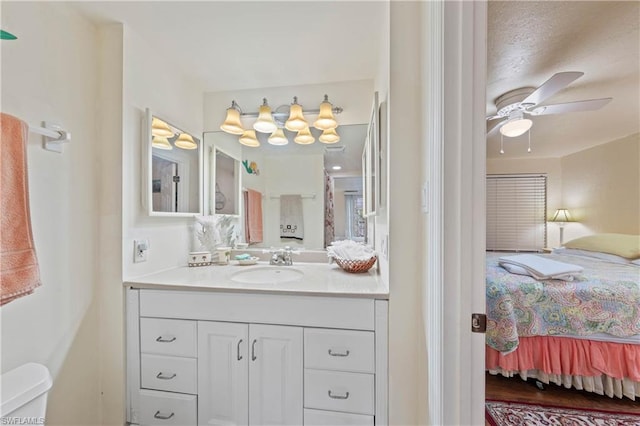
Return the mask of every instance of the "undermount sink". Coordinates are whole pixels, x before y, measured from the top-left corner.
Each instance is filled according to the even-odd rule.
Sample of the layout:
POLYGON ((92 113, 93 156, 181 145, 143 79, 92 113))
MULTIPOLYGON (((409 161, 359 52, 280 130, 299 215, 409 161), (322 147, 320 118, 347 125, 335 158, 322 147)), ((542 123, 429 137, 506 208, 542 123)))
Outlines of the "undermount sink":
POLYGON ((290 267, 265 266, 242 271, 235 273, 231 276, 231 280, 238 283, 249 284, 262 284, 281 283, 299 280, 304 276, 303 272, 297 269, 290 267))

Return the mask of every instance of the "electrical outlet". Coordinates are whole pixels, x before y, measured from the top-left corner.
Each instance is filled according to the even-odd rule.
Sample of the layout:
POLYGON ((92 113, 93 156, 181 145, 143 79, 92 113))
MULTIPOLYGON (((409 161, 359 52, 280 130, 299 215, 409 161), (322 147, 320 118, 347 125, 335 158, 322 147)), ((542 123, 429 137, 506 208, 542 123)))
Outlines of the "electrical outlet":
POLYGON ((149 244, 148 240, 134 240, 134 263, 147 262, 147 256, 149 248, 149 244))

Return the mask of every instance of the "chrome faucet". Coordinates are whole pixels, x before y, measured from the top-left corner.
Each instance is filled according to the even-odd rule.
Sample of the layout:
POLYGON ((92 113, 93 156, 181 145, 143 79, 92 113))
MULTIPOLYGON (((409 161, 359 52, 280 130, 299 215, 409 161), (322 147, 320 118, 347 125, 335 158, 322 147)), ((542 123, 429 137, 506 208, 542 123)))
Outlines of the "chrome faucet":
POLYGON ((292 259, 292 255, 293 251, 292 251, 291 247, 287 246, 283 248, 285 249, 280 249, 273 251, 270 261, 270 265, 279 265, 290 266, 293 264, 292 259))

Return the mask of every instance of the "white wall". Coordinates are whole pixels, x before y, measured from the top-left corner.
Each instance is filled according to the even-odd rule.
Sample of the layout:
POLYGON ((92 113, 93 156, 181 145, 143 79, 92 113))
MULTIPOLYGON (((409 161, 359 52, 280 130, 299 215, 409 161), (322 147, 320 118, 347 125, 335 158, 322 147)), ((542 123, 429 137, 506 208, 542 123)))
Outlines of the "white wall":
POLYGON ((125 26, 124 37, 124 86, 123 115, 124 119, 123 144, 123 236, 122 240, 123 264, 123 279, 163 269, 186 264, 188 253, 191 249, 191 226, 194 219, 186 218, 149 217, 142 208, 141 197, 141 159, 142 130, 141 126, 146 108, 179 128, 195 135, 201 134, 203 129, 202 89, 184 77, 177 68, 172 68, 162 47, 150 45, 143 40, 131 29, 125 26), (133 264, 133 239, 148 238, 150 245, 147 262, 133 264))
POLYGON ((570 223, 565 226, 564 237, 565 242, 578 237, 595 233, 611 232, 616 233, 640 234, 640 134, 635 134, 561 158, 562 172, 562 192, 563 206, 569 209, 577 223, 570 223))
POLYGON ((0 308, 2 324, 1 342, 2 373, 26 362, 39 362, 48 366, 54 378, 48 409, 48 424, 95 424, 99 422, 99 355, 98 308, 95 302, 99 212, 98 203, 98 133, 95 104, 98 93, 98 40, 96 28, 67 4, 40 2, 2 2, 2 28, 18 35, 18 41, 2 41, 2 111, 16 116, 37 127, 44 120, 58 122, 72 133, 72 140, 60 154, 42 150, 42 137, 30 133, 28 145, 28 165, 32 226, 40 267, 42 286, 31 295, 19 299, 0 308))

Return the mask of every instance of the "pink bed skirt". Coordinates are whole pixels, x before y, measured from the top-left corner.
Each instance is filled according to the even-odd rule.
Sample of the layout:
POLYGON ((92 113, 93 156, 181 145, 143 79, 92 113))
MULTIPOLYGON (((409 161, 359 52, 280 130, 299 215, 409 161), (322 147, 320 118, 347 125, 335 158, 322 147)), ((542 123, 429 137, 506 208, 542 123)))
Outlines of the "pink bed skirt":
POLYGON ((518 349, 506 355, 502 355, 499 351, 486 346, 486 368, 493 371, 498 367, 507 371, 540 370, 548 374, 580 376, 599 376, 603 374, 618 379, 627 378, 640 383, 640 345, 602 342, 598 341, 557 337, 535 336, 533 337, 520 337, 518 349))

